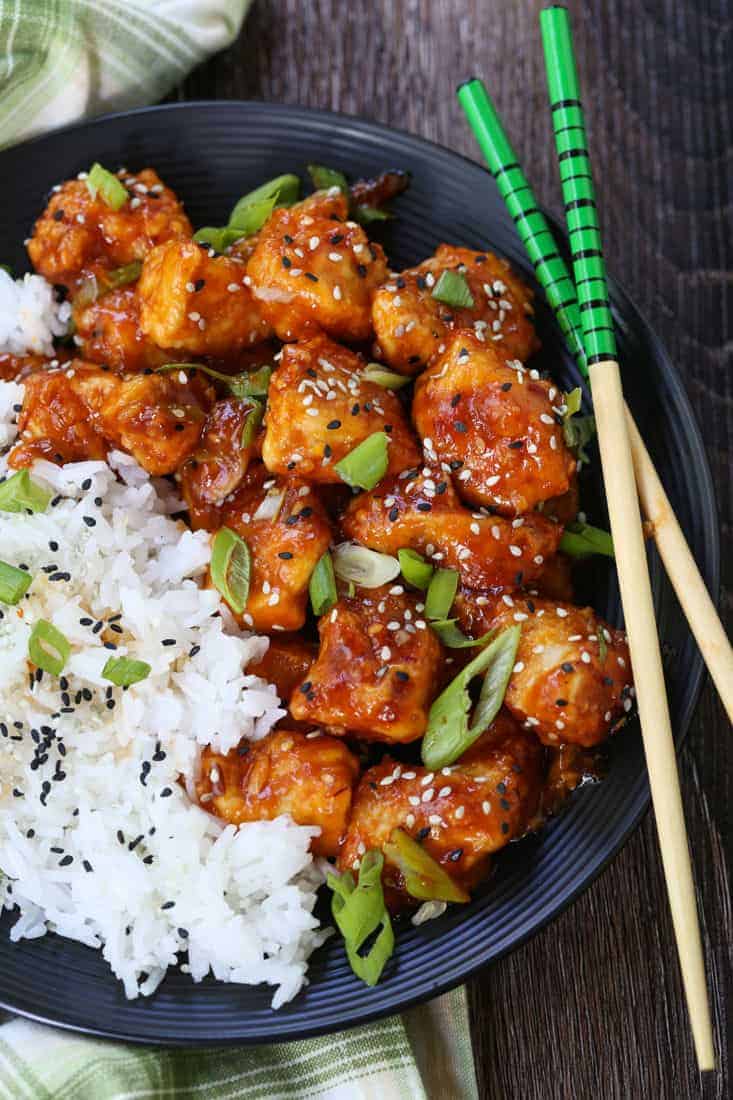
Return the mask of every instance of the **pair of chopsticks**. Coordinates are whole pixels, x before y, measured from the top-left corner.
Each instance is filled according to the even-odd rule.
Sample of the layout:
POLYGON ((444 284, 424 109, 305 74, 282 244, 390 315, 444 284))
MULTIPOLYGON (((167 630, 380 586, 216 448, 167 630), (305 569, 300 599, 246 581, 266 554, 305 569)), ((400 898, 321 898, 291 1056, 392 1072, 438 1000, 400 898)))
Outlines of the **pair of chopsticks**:
POLYGON ((459 99, 570 348, 591 388, 611 527, 657 829, 698 1064, 701 1071, 715 1068, 715 1058, 694 886, 638 500, 652 526, 659 552, 724 705, 733 719, 733 652, 654 466, 623 397, 584 120, 567 9, 557 6, 542 10, 540 18, 555 139, 573 263, 573 279, 568 270, 481 80, 473 79, 458 87, 459 99))

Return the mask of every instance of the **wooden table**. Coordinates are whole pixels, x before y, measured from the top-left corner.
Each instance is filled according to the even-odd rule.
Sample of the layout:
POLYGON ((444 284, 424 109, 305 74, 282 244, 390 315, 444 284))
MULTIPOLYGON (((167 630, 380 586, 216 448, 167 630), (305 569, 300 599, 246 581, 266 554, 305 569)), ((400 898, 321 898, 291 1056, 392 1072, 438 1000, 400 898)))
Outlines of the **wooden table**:
MULTIPOLYGON (((733 799, 733 737, 712 689, 706 687, 680 764, 699 895, 721 1069, 702 1081, 695 1067, 653 823, 649 816, 612 865, 571 909, 531 942, 470 983, 473 1039, 482 1098, 524 1100, 686 1100, 699 1097, 727 1099, 733 1093, 730 864, 733 799)), ((730 347, 731 284, 729 167, 732 149, 730 35, 730 6, 723 0, 578 0, 570 3, 581 72, 596 85, 586 104, 609 265, 646 313, 681 369, 704 435, 716 484, 725 544, 722 606, 731 621, 731 462, 733 443, 733 378, 723 345, 730 347)), ((407 129, 471 156, 477 154, 454 97, 455 83, 475 73, 484 76, 545 205, 562 214, 546 99, 536 0, 257 0, 237 44, 194 73, 180 90, 181 98, 252 98, 337 109, 407 129)))

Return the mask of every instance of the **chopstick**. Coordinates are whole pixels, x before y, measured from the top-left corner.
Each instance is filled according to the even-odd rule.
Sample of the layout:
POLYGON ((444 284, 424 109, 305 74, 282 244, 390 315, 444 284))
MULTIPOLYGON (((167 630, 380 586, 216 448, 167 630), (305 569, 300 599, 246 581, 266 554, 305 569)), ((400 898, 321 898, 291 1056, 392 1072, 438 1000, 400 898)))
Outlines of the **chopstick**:
MULTIPOLYGON (((642 730, 662 856, 698 1060, 701 1070, 715 1067, 700 937, 682 805, 637 499, 626 414, 615 355, 615 347, 580 99, 567 18, 564 9, 551 9, 541 17, 554 115, 564 114, 563 121, 554 120, 559 154, 580 150, 560 160, 564 178, 580 175, 581 180, 569 180, 565 201, 574 204, 570 210, 583 212, 568 220, 572 241, 581 252, 590 249, 593 255, 576 257, 575 280, 586 280, 581 314, 574 286, 481 82, 471 81, 459 90, 459 97, 570 346, 591 383, 596 410, 603 469, 636 684, 642 730), (587 344, 577 336, 582 330, 581 316, 590 331, 587 344), (574 190, 572 185, 583 181, 583 194, 574 190), (561 139, 572 133, 572 145, 561 139)), ((661 488, 655 473, 652 486, 661 488)))
MULTIPOLYGON (((584 378, 588 379, 588 365, 583 342, 581 317, 574 283, 548 224, 524 175, 498 115, 482 81, 474 78, 459 86, 458 98, 517 229, 569 347, 584 378)), ((649 521, 660 556, 701 653, 729 717, 733 722, 733 650, 673 509, 630 411, 625 404, 629 438, 638 492, 645 517, 649 521)))

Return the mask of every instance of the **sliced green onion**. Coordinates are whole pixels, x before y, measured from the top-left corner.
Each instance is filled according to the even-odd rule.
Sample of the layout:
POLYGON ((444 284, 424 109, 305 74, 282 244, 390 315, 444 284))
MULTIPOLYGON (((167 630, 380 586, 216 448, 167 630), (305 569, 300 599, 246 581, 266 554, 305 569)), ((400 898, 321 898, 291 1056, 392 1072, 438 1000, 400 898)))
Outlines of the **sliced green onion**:
POLYGON ((379 207, 371 206, 364 204, 360 204, 353 207, 349 215, 363 227, 375 222, 381 222, 392 219, 394 215, 387 211, 379 207))
POLYGON ((562 417, 566 420, 579 412, 582 404, 582 388, 576 387, 571 391, 564 395, 564 402, 566 410, 562 417))
POLYGON ((411 378, 388 369, 377 363, 369 363, 363 371, 361 376, 367 381, 372 382, 386 389, 398 390, 411 382, 411 378))
POLYGON ((349 196, 349 189, 347 180, 343 173, 325 166, 314 164, 309 164, 307 169, 314 186, 316 190, 329 190, 336 186, 344 195, 349 196))
POLYGON ((45 512, 52 497, 52 493, 46 490, 32 480, 27 469, 22 469, 0 484, 0 511, 16 513, 25 512, 45 512))
POLYGON ((429 622, 431 629, 435 632, 446 647, 456 649, 477 647, 486 645, 494 635, 494 631, 490 631, 477 639, 467 638, 456 624, 457 619, 442 619, 429 622))
POLYGON ((517 624, 502 632, 468 664, 461 671, 435 701, 430 709, 426 733, 422 743, 422 761, 432 771, 451 764, 463 754, 486 729, 500 709, 515 661, 521 630, 517 624), (482 673, 486 673, 473 722, 469 725, 468 717, 471 705, 468 687, 472 680, 482 673))
POLYGON ((240 615, 244 612, 249 594, 250 572, 250 553, 246 542, 237 534, 228 527, 222 527, 216 534, 213 541, 210 568, 212 580, 215 586, 235 613, 240 615))
POLYGON ((142 261, 134 261, 120 267, 104 273, 103 278, 109 289, 116 289, 134 283, 139 279, 142 269, 142 261))
POLYGON ((0 561, 0 602, 10 605, 16 605, 26 593, 32 582, 32 577, 29 572, 17 568, 3 561, 0 561))
POLYGON ((568 524, 563 532, 559 545, 559 550, 573 557, 584 557, 596 554, 614 558, 614 549, 611 535, 606 531, 580 522, 568 524))
POLYGON ((228 227, 244 230, 241 235, 250 236, 261 228, 276 206, 289 206, 298 200, 300 189, 300 179, 292 174, 285 174, 267 182, 240 198, 232 210, 228 222, 228 227))
POLYGON ((192 239, 197 243, 208 245, 217 252, 222 253, 238 240, 242 239, 245 235, 242 230, 235 227, 203 227, 195 232, 192 239))
POLYGON ((427 618, 440 620, 447 619, 457 591, 459 576, 455 570, 449 569, 436 569, 428 587, 425 604, 425 614, 427 618))
POLYGON ((575 415, 563 420, 563 433, 565 442, 568 447, 576 452, 579 468, 585 463, 590 463, 590 457, 586 449, 587 445, 594 437, 596 433, 595 419, 593 415, 581 416, 575 415))
POLYGON ((357 886, 350 871, 338 876, 328 874, 327 885, 333 890, 332 915, 344 938, 348 959, 354 973, 369 986, 375 985, 394 949, 394 936, 390 918, 384 900, 381 878, 384 858, 381 852, 369 849, 361 858, 357 886), (373 942, 367 953, 361 953, 364 946, 372 938, 373 942))
POLYGON ((90 170, 85 181, 92 198, 96 197, 98 193, 106 205, 117 212, 129 199, 129 194, 118 177, 98 163, 95 163, 90 170))
POLYGON ((605 628, 600 627, 598 631, 599 661, 601 665, 605 664, 608 651, 608 646, 605 634, 605 628))
POLYGON ((5 271, 8 275, 12 277, 12 269, 10 265, 2 263, 0 263, 0 270, 5 271))
POLYGON ((428 587, 434 572, 434 567, 426 561, 424 557, 410 548, 398 549, 398 559, 403 576, 407 582, 413 586, 424 590, 428 587))
POLYGON ((243 450, 251 446, 254 441, 257 432, 262 422, 264 414, 264 407, 258 402, 256 402, 246 415, 242 431, 240 445, 243 450))
POLYGON ((400 574, 400 565, 397 559, 391 556, 368 549, 356 543, 345 542, 335 547, 332 555, 335 574, 340 578, 367 588, 376 588, 388 583, 400 574))
POLYGON ((251 372, 244 372, 234 375, 228 375, 200 363, 189 362, 187 363, 168 363, 156 368, 156 372, 163 373, 169 373, 178 370, 197 370, 210 377, 225 384, 233 395, 239 398, 252 397, 263 397, 267 395, 273 368, 268 365, 264 365, 251 372))
POLYGON ((59 675, 63 669, 71 652, 70 644, 64 635, 48 621, 41 619, 33 626, 28 644, 28 654, 31 661, 38 667, 54 675, 59 675))
POLYGON ((102 671, 103 678, 118 686, 127 687, 146 679, 151 671, 151 666, 143 661, 125 657, 111 657, 106 663, 102 671))
POLYGON ((450 306, 457 308, 473 308, 474 300, 465 277, 457 271, 444 270, 439 277, 432 291, 432 297, 450 306))
POLYGON ((111 291, 133 283, 139 279, 142 268, 142 261, 134 261, 128 264, 108 272, 88 275, 83 281, 79 290, 74 297, 73 303, 74 309, 83 309, 95 302, 111 291))
POLYGON ((326 613, 334 606, 338 599, 333 562, 330 554, 327 550, 319 560, 311 576, 309 584, 309 591, 312 608, 315 615, 320 616, 326 613))
POLYGON ((367 490, 373 489, 386 473, 388 466, 388 435, 383 432, 375 432, 356 447, 334 466, 343 481, 352 487, 367 490))
POLYGON ((416 841, 400 828, 392 830, 389 842, 384 844, 383 850, 387 860, 395 865, 403 875, 406 889, 411 896, 419 900, 439 900, 448 902, 467 903, 470 899, 470 895, 455 883, 451 877, 435 859, 416 841))

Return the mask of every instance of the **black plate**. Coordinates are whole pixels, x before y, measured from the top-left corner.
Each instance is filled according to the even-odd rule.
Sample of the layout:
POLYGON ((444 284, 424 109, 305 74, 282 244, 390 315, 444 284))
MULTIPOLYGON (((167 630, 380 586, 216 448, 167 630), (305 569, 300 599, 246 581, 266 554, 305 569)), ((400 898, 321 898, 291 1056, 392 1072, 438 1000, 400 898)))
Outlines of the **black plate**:
MULTIPOLYGON (((648 807, 648 790, 638 726, 634 722, 612 743, 610 773, 603 784, 579 791, 565 814, 537 837, 512 846, 497 861, 497 871, 480 898, 419 929, 405 927, 381 984, 370 990, 352 976, 338 941, 325 946, 312 958, 309 987, 277 1014, 270 1009, 271 990, 205 982, 197 986, 181 973, 171 974, 152 998, 128 1002, 98 952, 54 936, 13 945, 7 940, 12 914, 0 921, 0 1002, 7 1008, 43 1021, 126 1040, 173 1044, 252 1042, 289 1039, 345 1028, 398 1010, 457 985, 478 968, 514 948, 545 925, 585 888, 621 847, 648 807)), ((398 216, 382 237, 395 268, 423 259, 442 241, 499 251, 531 277, 523 249, 489 175, 476 165, 426 141, 364 121, 330 113, 258 103, 214 102, 176 105, 123 114, 69 128, 0 153, 2 260, 23 271, 27 264, 22 244, 52 185, 88 167, 94 161, 137 169, 151 164, 181 196, 194 225, 222 224, 235 199, 258 183, 289 170, 303 174, 307 163, 315 160, 360 176, 388 167, 408 168, 414 177, 411 188, 396 204, 398 216)), ((719 539, 711 478, 701 439, 679 377, 662 346, 623 290, 611 285, 627 397, 711 592, 718 589, 719 539)), ((684 736, 699 693, 704 667, 653 549, 651 564, 659 626, 666 653, 670 705, 677 741, 684 736)), ((566 388, 578 381, 574 365, 565 353, 547 306, 540 300, 537 320, 544 345, 543 361, 566 388)), ((612 622, 619 619, 618 593, 613 572, 599 571, 593 602, 612 622)), ((602 489, 591 478, 583 502, 591 517, 603 520, 602 489)))

